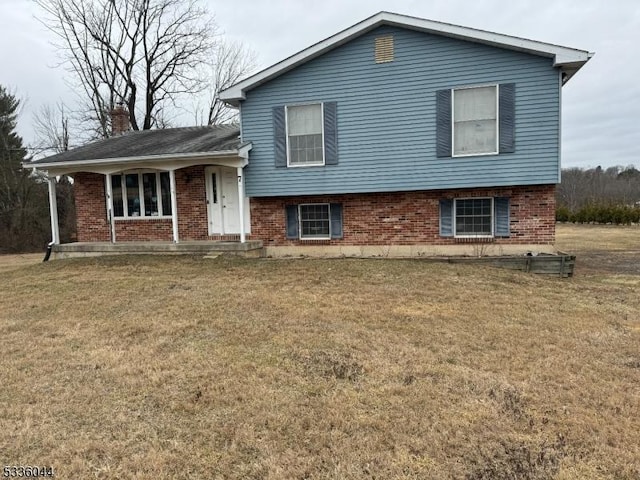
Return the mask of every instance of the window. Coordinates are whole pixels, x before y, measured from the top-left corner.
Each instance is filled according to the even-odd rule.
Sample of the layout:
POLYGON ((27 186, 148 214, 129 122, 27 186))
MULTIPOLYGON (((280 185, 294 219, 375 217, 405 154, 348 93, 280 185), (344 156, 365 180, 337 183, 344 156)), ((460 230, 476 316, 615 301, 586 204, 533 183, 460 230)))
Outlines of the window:
POLYGON ((146 172, 144 173, 132 173, 112 175, 113 213, 115 218, 125 218, 171 216, 170 180, 168 172, 146 172))
POLYGON ((123 217, 124 213, 122 191, 122 175, 113 175, 111 178, 112 186, 113 208, 113 213, 114 217, 123 217))
POLYGON ((293 168, 309 166, 321 166, 338 165, 338 112, 337 101, 325 101, 301 105, 278 105, 272 107, 273 145, 273 151, 274 167, 279 168, 293 168))
POLYGON ((288 166, 295 166, 324 165, 323 117, 323 105, 318 103, 318 104, 291 106, 286 106, 288 159, 288 166))
POLYGON ((473 198, 471 199, 456 199, 454 207, 455 209, 455 236, 467 237, 472 237, 485 236, 489 237, 493 235, 493 226, 492 222, 493 216, 493 198, 473 198))
POLYGON ((338 239, 343 238, 343 221, 342 216, 343 206, 339 203, 319 203, 317 204, 294 204, 285 206, 286 230, 286 238, 292 240, 321 240, 338 239))
POLYGON ((330 238, 330 227, 329 204, 309 204, 305 205, 299 205, 300 233, 300 238, 321 239, 330 238))
POLYGON ((505 83, 498 85, 454 89, 450 88, 435 91, 436 113, 435 117, 436 137, 435 149, 437 158, 462 157, 476 155, 510 154, 516 152, 516 83, 505 83))
POLYGON ((127 214, 128 217, 137 216, 141 216, 141 208, 139 180, 139 174, 128 174, 124 176, 126 188, 127 214))
POLYGON ((511 234, 510 197, 481 198, 455 199, 448 199, 444 198, 439 200, 440 219, 439 232, 442 237, 483 238, 494 237, 509 238, 511 234))
POLYGON ((457 89, 453 90, 453 156, 492 154, 498 154, 498 86, 485 86, 480 87, 457 89))

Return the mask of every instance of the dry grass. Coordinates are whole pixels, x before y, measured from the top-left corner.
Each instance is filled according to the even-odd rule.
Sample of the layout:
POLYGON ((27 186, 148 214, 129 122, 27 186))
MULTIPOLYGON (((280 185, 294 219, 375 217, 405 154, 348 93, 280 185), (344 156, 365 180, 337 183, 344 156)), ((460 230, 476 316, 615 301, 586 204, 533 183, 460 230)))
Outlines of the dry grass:
POLYGON ((598 250, 619 251, 636 250, 640 249, 640 226, 636 225, 628 226, 604 225, 592 225, 568 224, 559 224, 557 227, 557 241, 561 249, 564 248, 573 251, 589 251, 598 250))
MULTIPOLYGON (((640 468, 640 276, 592 272, 564 280, 495 269, 402 260, 260 260, 130 257, 51 262, 4 271, 0 283, 0 450, 3 464, 54 465, 58 478, 252 478, 561 479, 638 479, 640 468)), ((602 230, 583 227, 582 234, 591 239, 602 230)))
POLYGON ((27 254, 0 255, 0 273, 20 268, 24 266, 36 264, 42 261, 44 257, 44 253, 30 253, 27 254))

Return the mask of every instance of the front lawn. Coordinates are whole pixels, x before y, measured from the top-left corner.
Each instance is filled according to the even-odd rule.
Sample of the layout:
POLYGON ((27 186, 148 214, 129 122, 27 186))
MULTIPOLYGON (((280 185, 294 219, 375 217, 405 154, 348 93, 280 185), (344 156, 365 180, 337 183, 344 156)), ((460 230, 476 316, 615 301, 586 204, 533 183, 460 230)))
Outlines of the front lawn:
MULTIPOLYGON (((57 478, 142 479, 172 478, 303 479, 373 478, 494 479, 638 479, 640 469, 640 275, 580 264, 580 253, 575 277, 566 280, 482 267, 409 260, 255 260, 170 257, 127 257, 57 261, 3 269, 0 281, 0 446, 2 465, 53 465, 57 478)), ((596 227, 581 227, 586 243, 570 227, 559 227, 559 239, 587 257, 595 235, 605 235, 596 227)), ((615 242, 606 248, 617 255, 639 247, 626 234, 623 248, 615 242)))

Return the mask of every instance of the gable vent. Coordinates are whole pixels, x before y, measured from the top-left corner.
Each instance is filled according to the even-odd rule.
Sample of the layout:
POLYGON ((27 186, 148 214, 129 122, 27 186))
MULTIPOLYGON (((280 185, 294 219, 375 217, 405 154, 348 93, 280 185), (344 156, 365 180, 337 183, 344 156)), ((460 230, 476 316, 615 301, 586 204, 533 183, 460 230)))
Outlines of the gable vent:
POLYGON ((390 62, 394 60, 394 40, 393 35, 387 35, 383 36, 375 37, 375 63, 385 63, 390 62))

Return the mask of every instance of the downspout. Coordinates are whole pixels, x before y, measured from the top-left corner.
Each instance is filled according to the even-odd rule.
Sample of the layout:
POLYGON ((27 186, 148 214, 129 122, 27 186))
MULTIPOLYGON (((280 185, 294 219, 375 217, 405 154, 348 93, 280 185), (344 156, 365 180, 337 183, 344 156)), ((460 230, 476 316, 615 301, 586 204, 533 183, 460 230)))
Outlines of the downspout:
POLYGON ((52 250, 52 248, 54 244, 54 242, 49 242, 46 249, 45 256, 43 260, 43 262, 45 262, 49 261, 52 250))

